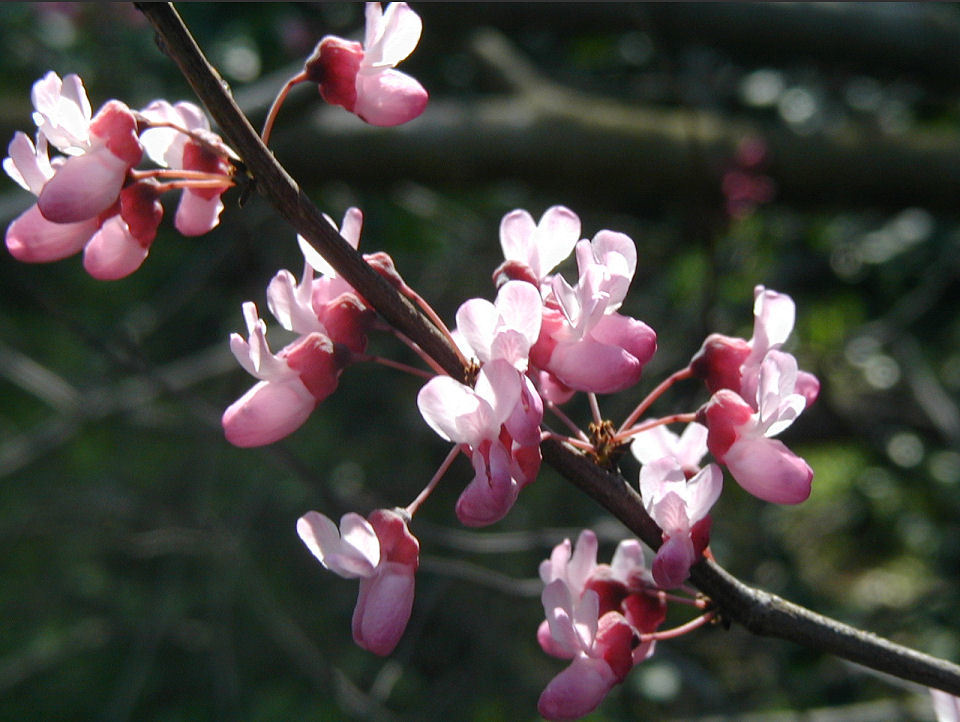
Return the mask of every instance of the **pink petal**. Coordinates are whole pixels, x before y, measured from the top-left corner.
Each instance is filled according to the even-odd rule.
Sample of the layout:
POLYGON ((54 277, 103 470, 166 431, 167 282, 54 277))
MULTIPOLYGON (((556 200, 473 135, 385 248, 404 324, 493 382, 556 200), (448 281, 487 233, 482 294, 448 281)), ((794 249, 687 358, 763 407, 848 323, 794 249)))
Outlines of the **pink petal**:
POLYGON ((550 358, 549 371, 555 375, 563 384, 575 390, 599 393, 611 393, 623 390, 639 381, 643 367, 638 360, 623 349, 597 342, 587 338, 579 342, 566 344, 558 344, 550 358))
POLYGON ((473 527, 485 526, 501 520, 510 510, 518 497, 520 486, 511 474, 510 457, 500 442, 493 442, 486 454, 475 450, 471 458, 476 473, 474 478, 459 497, 455 509, 458 519, 465 525, 473 527))
POLYGON ((366 9, 366 28, 364 48, 364 65, 374 67, 387 66, 392 68, 409 56, 417 46, 422 33, 422 20, 405 2, 394 2, 389 4, 385 12, 380 14, 379 3, 368 3, 366 9))
POLYGON ((754 305, 754 314, 755 318, 754 333, 751 343, 755 352, 762 358, 770 347, 784 343, 792 332, 795 321, 795 304, 790 296, 766 289, 761 284, 754 289, 755 300, 754 305))
POLYGON ((580 655, 563 671, 552 679, 541 695, 538 702, 538 712, 547 720, 574 720, 586 715, 595 709, 619 680, 607 662, 602 659, 596 659, 580 655))
POLYGON ((99 280, 115 280, 128 276, 140 267, 148 254, 148 249, 132 236, 127 225, 120 216, 113 216, 106 221, 92 237, 84 249, 83 264, 89 274, 99 280))
POLYGON ((696 561, 693 545, 689 535, 679 535, 667 539, 656 553, 652 569, 653 577, 658 586, 668 589, 674 588, 681 585, 689 575, 690 566, 696 561))
POLYGON ((100 225, 96 218, 74 223, 59 224, 46 220, 35 203, 11 223, 7 228, 5 240, 9 252, 18 260, 32 263, 56 261, 70 256, 80 251, 100 225))
POLYGON ((57 223, 70 223, 95 218, 112 206, 117 200, 128 170, 128 164, 113 155, 105 146, 83 155, 69 158, 56 170, 55 174, 44 186, 39 195, 38 204, 41 212, 47 219, 57 223))
POLYGON ((358 73, 356 81, 356 101, 353 112, 369 124, 377 126, 393 126, 405 123, 419 116, 424 110, 428 100, 427 92, 420 83, 410 76, 398 71, 390 69, 371 73, 358 73))
POLYGON ((655 332, 646 324, 636 319, 616 313, 605 314, 601 319, 590 331, 590 336, 600 342, 621 348, 638 360, 641 365, 648 363, 657 349, 657 337, 655 332))
POLYGON ((219 221, 219 216, 224 207, 219 194, 208 200, 187 189, 182 193, 175 217, 174 224, 178 231, 185 236, 197 236, 205 234, 218 225, 219 221))
POLYGON ((340 523, 341 533, 330 518, 311 510, 297 521, 297 532, 301 539, 324 567, 344 578, 364 578, 372 576, 380 560, 380 549, 377 535, 369 523, 357 514, 351 513, 345 514, 340 523))
POLYGON ((580 238, 581 224, 579 217, 571 210, 563 206, 552 206, 545 211, 537 226, 537 251, 538 261, 535 270, 541 279, 560 263, 567 258, 580 238))
POLYGON ((537 258, 537 251, 534 236, 536 229, 536 225, 532 217, 527 211, 518 209, 507 214, 502 218, 500 226, 500 242, 505 259, 521 262, 531 267, 538 265, 537 258))
POLYGON ((272 443, 291 434, 304 423, 318 402, 297 376, 284 381, 276 382, 261 381, 226 409, 221 420, 227 440, 237 447, 255 447, 272 443))
POLYGON ((795 455, 779 440, 762 437, 736 440, 725 454, 724 461, 734 479, 747 491, 760 499, 776 504, 795 504, 806 500, 810 495, 813 472, 803 459, 795 455))
POLYGON ((389 655, 394 649, 402 636, 411 614, 415 588, 414 571, 409 565, 393 562, 387 562, 381 565, 379 573, 372 578, 362 580, 352 622, 353 637, 356 644, 365 649, 381 656, 389 655))

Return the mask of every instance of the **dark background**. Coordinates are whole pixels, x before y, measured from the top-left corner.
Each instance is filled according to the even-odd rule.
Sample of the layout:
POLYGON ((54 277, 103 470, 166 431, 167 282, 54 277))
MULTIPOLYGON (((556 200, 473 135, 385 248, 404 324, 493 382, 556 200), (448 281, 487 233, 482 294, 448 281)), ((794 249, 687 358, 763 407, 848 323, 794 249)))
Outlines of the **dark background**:
MULTIPOLYGON (((366 213, 360 250, 390 252, 404 277, 449 320, 468 296, 494 297, 489 275, 499 261, 498 223, 505 212, 566 204, 580 215, 587 238, 603 227, 626 232, 638 243, 639 268, 623 310, 657 329, 660 348, 638 388, 600 401, 605 414, 618 421, 664 376, 684 365, 710 331, 750 337, 752 289, 759 282, 795 298, 799 317, 789 349, 824 382, 820 400, 782 438, 816 469, 812 497, 799 507, 773 507, 749 496, 731 482, 715 510, 712 546, 718 561, 743 579, 837 618, 953 661, 959 659, 960 321, 958 317, 960 10, 955 4, 653 4, 424 4, 422 44, 401 67, 427 86, 432 100, 422 117, 399 129, 372 129, 340 109, 324 107, 313 87, 297 87, 280 114, 271 146, 312 198, 337 221, 350 204, 366 213)), ((228 353, 227 335, 244 328, 239 305, 249 299, 265 309, 265 286, 278 268, 302 269, 294 233, 259 196, 239 209, 232 190, 219 228, 198 239, 181 238, 172 228, 173 199, 149 258, 132 278, 104 284, 86 276, 78 257, 38 267, 0 260, 0 718, 140 720, 535 719, 537 695, 564 664, 541 653, 534 636, 542 614, 536 569, 553 545, 589 524, 600 531, 604 561, 625 532, 597 506, 546 468, 504 521, 478 532, 457 525, 452 506, 472 470, 460 459, 414 521, 423 556, 412 620, 394 655, 383 660, 354 647, 348 629, 357 585, 322 570, 294 534, 295 519, 312 508, 332 516, 410 503, 448 450, 426 426, 413 403, 421 381, 371 364, 347 369, 338 390, 291 438, 268 448, 241 451, 223 441, 218 417, 252 382, 228 353)), ((716 627, 665 644, 608 697, 593 719, 894 719, 930 717, 924 690, 789 644, 716 627)), ((154 43, 152 30, 131 5, 4 3, 0 16, 0 137, 31 130, 29 86, 47 70, 82 75, 94 110, 113 96, 138 109, 155 98, 192 99, 184 82, 154 43)), ((325 32, 357 37, 363 22, 360 4, 194 3, 180 11, 256 126, 275 94, 325 32)), ((663 398, 654 412, 691 411, 705 397, 690 383, 663 398)), ((6 224, 33 201, 9 181, 0 190, 0 218, 6 224)), ((395 342, 377 337, 373 351, 413 362, 395 342)), ((589 411, 576 401, 567 412, 585 425, 589 411)), ((269 318, 274 349, 285 338, 269 318)))

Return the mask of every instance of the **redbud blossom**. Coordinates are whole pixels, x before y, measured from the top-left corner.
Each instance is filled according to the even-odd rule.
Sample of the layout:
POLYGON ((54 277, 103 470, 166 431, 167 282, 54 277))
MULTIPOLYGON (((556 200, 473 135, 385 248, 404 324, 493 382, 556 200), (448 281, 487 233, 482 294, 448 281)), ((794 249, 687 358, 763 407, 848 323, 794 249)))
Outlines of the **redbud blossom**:
POLYGON ((535 391, 527 378, 504 359, 496 359, 481 367, 474 389, 446 376, 433 377, 418 393, 418 405, 425 420, 443 439, 463 445, 473 464, 475 477, 457 500, 456 513, 461 522, 470 526, 480 526, 494 523, 504 517, 513 505, 522 487, 533 481, 539 468, 539 423, 542 416, 542 405, 537 403, 535 391), (530 443, 536 434, 537 444, 530 443))
POLYGON ((342 577, 360 579, 360 589, 352 621, 353 638, 357 645, 380 656, 389 655, 397 645, 410 617, 414 595, 414 576, 419 564, 419 543, 409 530, 405 518, 395 511, 379 509, 372 512, 367 520, 354 513, 345 514, 341 519, 339 533, 333 521, 315 511, 308 512, 297 521, 297 534, 323 566, 342 577))
POLYGON ((665 605, 662 600, 649 597, 645 591, 652 586, 649 573, 645 568, 642 549, 636 540, 626 540, 620 543, 609 566, 596 564, 597 538, 591 530, 583 530, 573 551, 569 539, 554 548, 550 558, 540 564, 540 575, 546 586, 541 596, 546 618, 537 631, 538 642, 547 654, 574 661, 547 685, 537 705, 540 714, 551 720, 577 719, 595 709, 613 687, 624 679, 632 667, 653 654, 653 642, 639 643, 639 634, 653 632, 665 617, 665 605))
POLYGON ((422 19, 405 3, 390 3, 383 12, 379 3, 367 3, 364 44, 329 35, 322 39, 305 65, 306 78, 319 84, 320 95, 329 103, 343 107, 371 125, 392 126, 407 122, 419 116, 424 110, 428 97, 426 90, 412 77, 393 69, 416 49, 422 30, 422 19))
POLYGON ((699 463, 707 452, 707 428, 699 423, 693 422, 687 424, 682 434, 678 436, 663 425, 655 426, 635 435, 631 443, 631 452, 642 465, 667 457, 672 458, 678 467, 682 469, 687 478, 692 477, 700 468, 699 463))
MULTIPOLYGON (((140 112, 148 122, 175 125, 176 129, 164 126, 148 128, 141 135, 141 141, 149 157, 160 166, 176 170, 198 171, 221 176, 228 181, 233 169, 227 159, 229 152, 219 136, 211 132, 208 119, 200 108, 190 102, 179 102, 172 105, 164 100, 155 100, 140 112), (177 128, 190 131, 191 136, 182 132, 177 128)), ((187 237, 206 234, 219 223, 219 217, 224 207, 221 198, 228 186, 203 188, 184 187, 173 222, 178 231, 187 237)))
POLYGON ((698 419, 709 428, 708 448, 718 462, 727 466, 735 480, 750 493, 771 503, 792 504, 804 501, 810 495, 813 472, 804 460, 794 454, 781 442, 771 438, 789 426, 805 407, 806 398, 796 391, 798 374, 795 359, 788 354, 770 350, 761 365, 757 393, 757 410, 728 388, 717 391, 698 413, 698 419))
POLYGON ((266 340, 266 325, 258 317, 255 304, 248 302, 242 305, 248 331, 248 340, 236 333, 230 336, 231 349, 241 366, 260 381, 223 412, 222 423, 227 440, 236 446, 249 447, 270 444, 292 433, 304 423, 317 404, 336 389, 341 369, 330 339, 317 331, 302 336, 276 354, 271 353, 266 340))
POLYGON ((718 499, 722 489, 722 472, 716 464, 710 464, 689 479, 673 458, 666 457, 643 465, 640 474, 640 490, 645 509, 663 531, 663 543, 657 551, 653 565, 653 579, 661 588, 676 588, 688 578, 690 567, 699 560, 709 541, 710 518, 708 512, 718 499))
POLYGON ((524 280, 539 288, 545 283, 549 284, 549 273, 561 262, 569 256, 580 237, 581 225, 579 217, 571 210, 562 206, 554 206, 547 209, 537 224, 527 211, 518 209, 504 215, 500 225, 500 242, 506 262, 493 274, 498 285, 508 279, 524 280))

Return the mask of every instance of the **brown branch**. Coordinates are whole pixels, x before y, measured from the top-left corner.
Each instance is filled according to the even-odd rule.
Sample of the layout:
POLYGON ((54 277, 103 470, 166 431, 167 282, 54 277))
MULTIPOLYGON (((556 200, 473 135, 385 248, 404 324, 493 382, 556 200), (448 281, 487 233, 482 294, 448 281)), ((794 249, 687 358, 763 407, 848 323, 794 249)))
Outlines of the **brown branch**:
MULTIPOLYGON (((139 6, 157 30, 168 54, 172 57, 255 177, 259 189, 300 233, 319 246, 333 267, 353 285, 389 322, 395 324, 433 356, 453 377, 462 378, 464 369, 433 325, 365 264, 360 256, 328 226, 320 213, 267 150, 234 102, 222 79, 208 63, 171 4, 142 2, 139 6)), ((960 695, 960 666, 915 651, 822 616, 776 596, 745 585, 713 562, 705 559, 692 569, 691 580, 712 599, 724 617, 739 623, 755 634, 781 638, 832 654, 905 679, 960 695)), ((560 442, 550 438, 542 443, 544 460, 585 493, 605 507, 654 550, 661 544, 661 531, 645 512, 639 494, 620 476, 600 468, 589 459, 560 442)))

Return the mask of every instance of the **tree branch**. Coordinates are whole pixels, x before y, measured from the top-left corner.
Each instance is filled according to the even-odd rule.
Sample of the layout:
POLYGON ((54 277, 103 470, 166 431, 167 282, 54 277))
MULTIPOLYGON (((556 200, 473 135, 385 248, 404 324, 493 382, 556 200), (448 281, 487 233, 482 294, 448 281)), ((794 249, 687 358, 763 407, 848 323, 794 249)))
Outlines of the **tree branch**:
MULTIPOLYGON (((376 273, 330 227, 320 213, 273 157, 232 99, 228 89, 201 52, 171 4, 162 3, 137 3, 156 29, 167 53, 172 57, 256 179, 258 189, 301 234, 317 245, 330 263, 386 320, 400 328, 436 359, 454 378, 462 378, 464 372, 453 350, 437 332, 435 327, 376 273)), ((925 655, 817 614, 771 594, 749 587, 709 560, 703 560, 691 570, 691 580, 713 600, 722 615, 758 635, 778 637, 833 654, 895 676, 960 695, 960 666, 925 655)), ((601 504, 654 550, 661 545, 661 531, 644 510, 639 494, 620 476, 600 468, 588 458, 554 439, 542 442, 543 459, 586 494, 601 504)))

